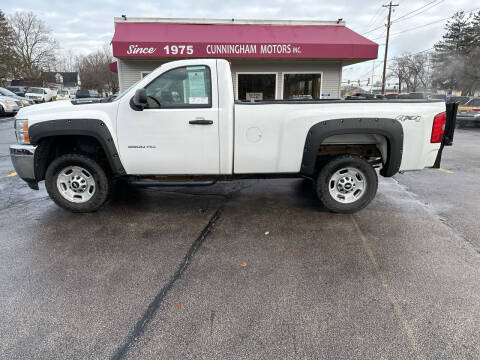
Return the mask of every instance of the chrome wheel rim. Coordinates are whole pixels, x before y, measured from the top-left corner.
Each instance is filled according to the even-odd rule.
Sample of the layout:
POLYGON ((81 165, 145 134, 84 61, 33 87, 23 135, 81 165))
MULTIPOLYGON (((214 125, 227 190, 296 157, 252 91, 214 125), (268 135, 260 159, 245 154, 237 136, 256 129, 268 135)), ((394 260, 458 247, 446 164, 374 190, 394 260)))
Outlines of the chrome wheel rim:
POLYGON ((362 197, 365 192, 367 185, 367 181, 363 172, 356 168, 348 167, 337 170, 328 181, 329 193, 338 202, 346 204, 353 203, 362 197))
POLYGON ((57 188, 62 197, 71 202, 78 203, 84 203, 90 200, 95 193, 96 189, 96 184, 92 174, 84 168, 79 166, 68 166, 60 171, 57 178, 57 188))

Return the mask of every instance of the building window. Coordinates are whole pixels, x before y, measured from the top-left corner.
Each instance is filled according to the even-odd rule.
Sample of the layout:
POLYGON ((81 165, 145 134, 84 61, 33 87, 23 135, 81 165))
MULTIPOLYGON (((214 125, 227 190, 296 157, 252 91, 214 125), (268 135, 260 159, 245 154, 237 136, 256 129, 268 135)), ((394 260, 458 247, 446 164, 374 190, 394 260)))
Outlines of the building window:
POLYGON ((238 99, 247 101, 258 100, 275 100, 276 84, 276 74, 263 74, 257 73, 258 74, 249 73, 251 74, 246 74, 238 73, 238 99))
POLYGON ((321 73, 300 74, 296 73, 294 74, 284 73, 283 99, 321 99, 321 73))

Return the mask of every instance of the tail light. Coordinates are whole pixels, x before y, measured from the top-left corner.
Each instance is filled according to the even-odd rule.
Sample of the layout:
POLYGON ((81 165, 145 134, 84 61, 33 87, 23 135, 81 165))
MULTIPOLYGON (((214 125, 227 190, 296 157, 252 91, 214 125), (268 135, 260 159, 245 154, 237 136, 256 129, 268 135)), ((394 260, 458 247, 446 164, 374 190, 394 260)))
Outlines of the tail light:
POLYGON ((480 112, 480 108, 472 108, 472 111, 480 112))
POLYGON ((433 121, 431 137, 431 143, 439 143, 442 141, 445 130, 446 122, 446 112, 443 112, 436 115, 435 116, 433 121))

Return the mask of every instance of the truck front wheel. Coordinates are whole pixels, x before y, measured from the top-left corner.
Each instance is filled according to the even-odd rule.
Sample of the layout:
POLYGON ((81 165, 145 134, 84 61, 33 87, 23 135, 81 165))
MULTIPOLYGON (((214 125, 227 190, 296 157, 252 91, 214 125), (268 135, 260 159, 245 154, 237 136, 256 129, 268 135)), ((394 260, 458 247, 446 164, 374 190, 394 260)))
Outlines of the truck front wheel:
POLYGON ((370 203, 375 196, 378 186, 378 179, 375 169, 364 159, 358 156, 352 155, 341 155, 335 157, 325 164, 319 172, 316 183, 316 192, 319 199, 329 211, 340 213, 353 213, 359 211, 370 203))
POLYGON ((49 195, 57 205, 72 212, 93 212, 100 208, 107 199, 110 189, 110 183, 105 172, 99 164, 94 160, 86 156, 78 154, 66 154, 57 158, 48 166, 45 177, 46 188, 49 195))

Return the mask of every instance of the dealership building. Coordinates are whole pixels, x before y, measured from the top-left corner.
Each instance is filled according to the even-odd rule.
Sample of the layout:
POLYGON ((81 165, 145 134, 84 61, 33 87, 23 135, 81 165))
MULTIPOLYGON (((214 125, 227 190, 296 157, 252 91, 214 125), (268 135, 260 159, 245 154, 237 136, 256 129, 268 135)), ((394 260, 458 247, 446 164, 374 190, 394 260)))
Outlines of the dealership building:
POLYGON ((236 20, 132 18, 121 17, 115 19, 115 32, 112 42, 113 54, 117 61, 116 66, 111 68, 118 72, 120 91, 124 90, 162 64, 171 60, 199 58, 223 58, 230 61, 236 100, 251 100, 339 98, 343 66, 349 65, 377 58, 378 45, 348 28, 342 20, 332 21, 236 20))

